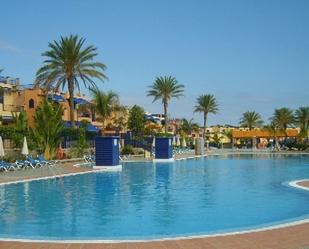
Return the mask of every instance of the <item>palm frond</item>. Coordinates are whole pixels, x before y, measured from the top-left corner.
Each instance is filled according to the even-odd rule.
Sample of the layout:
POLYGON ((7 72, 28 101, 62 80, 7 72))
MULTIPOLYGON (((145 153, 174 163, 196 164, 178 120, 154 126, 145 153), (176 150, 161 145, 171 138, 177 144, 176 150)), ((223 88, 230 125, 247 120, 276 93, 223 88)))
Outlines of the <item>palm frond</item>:
MULTIPOLYGON (((84 47, 85 39, 81 38, 76 35, 71 35, 67 37, 61 37, 59 41, 50 42, 48 45, 49 50, 43 53, 42 56, 46 58, 43 63, 43 67, 39 68, 36 74, 35 86, 39 86, 47 90, 51 88, 58 89, 69 85, 69 82, 73 82, 73 93, 75 88, 79 90, 80 88, 80 79, 86 88, 97 88, 94 78, 100 81, 108 80, 104 72, 107 66, 102 63, 94 61, 97 56, 97 49, 93 46, 88 46, 84 47)), ((70 99, 74 98, 70 95, 70 99)))

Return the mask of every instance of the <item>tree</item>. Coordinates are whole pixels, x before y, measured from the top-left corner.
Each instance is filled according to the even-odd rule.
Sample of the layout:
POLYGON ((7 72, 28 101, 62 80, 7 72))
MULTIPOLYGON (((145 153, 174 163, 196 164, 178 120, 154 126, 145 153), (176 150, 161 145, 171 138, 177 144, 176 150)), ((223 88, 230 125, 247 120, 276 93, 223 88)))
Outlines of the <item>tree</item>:
POLYGON ((127 107, 118 103, 115 107, 115 114, 113 118, 112 119, 114 129, 118 132, 118 133, 124 130, 126 130, 125 129, 127 125, 127 117, 128 111, 127 107))
POLYGON ((122 131, 126 128, 127 122, 125 117, 121 115, 122 116, 117 117, 116 116, 113 120, 114 127, 115 129, 118 133, 122 131))
POLYGON ((43 150, 44 155, 46 159, 50 159, 54 157, 56 150, 59 145, 61 141, 61 133, 64 129, 64 124, 62 120, 62 109, 60 105, 49 103, 46 99, 37 107, 34 118, 34 122, 35 126, 32 130, 32 134, 39 148, 43 150))
POLYGON ((104 131, 106 119, 110 117, 115 108, 119 102, 119 98, 117 94, 115 92, 111 91, 110 91, 106 93, 97 89, 93 89, 92 91, 94 100, 95 110, 100 116, 100 117, 102 121, 102 128, 104 134, 104 131))
POLYGON ((143 134, 145 126, 146 121, 145 118, 145 112, 143 108, 139 106, 135 105, 130 109, 129 113, 128 124, 128 129, 130 129, 133 133, 133 134, 137 136, 141 136, 143 134))
POLYGON ((301 139, 305 139, 308 143, 309 121, 309 107, 299 107, 295 112, 295 124, 299 126, 300 130, 300 134, 299 134, 301 139))
POLYGON ((214 144, 218 147, 220 147, 221 141, 224 137, 221 135, 220 135, 219 131, 216 131, 213 135, 212 139, 214 144))
MULTIPOLYGON (((23 137, 28 135, 28 124, 27 115, 25 111, 19 112, 21 113, 13 112, 11 113, 13 118, 13 125, 15 133, 14 131, 12 138, 12 139, 14 143, 14 147, 17 148, 22 146, 23 141, 23 137)), ((32 141, 28 139, 28 146, 30 141, 30 144, 32 141)))
POLYGON ((254 111, 248 111, 244 113, 243 114, 243 115, 239 122, 241 126, 249 128, 249 130, 252 130, 253 128, 261 126, 263 123, 263 121, 259 113, 258 113, 254 111))
POLYGON ((218 111, 218 105, 214 95, 208 94, 204 94, 206 95, 202 95, 197 98, 197 102, 194 108, 194 112, 198 112, 203 113, 204 117, 203 118, 204 123, 203 128, 203 138, 207 137, 206 136, 206 131, 207 117, 209 113, 216 114, 218 111))
POLYGON ((284 108, 276 109, 271 119, 271 122, 282 132, 287 136, 287 128, 293 124, 295 120, 293 112, 291 109, 283 107, 284 108))
POLYGON ((268 130, 275 142, 275 150, 279 150, 280 148, 278 138, 279 133, 279 129, 276 123, 275 122, 271 122, 270 125, 268 125, 265 127, 267 131, 268 130))
POLYGON ((81 157, 84 156, 86 150, 89 149, 90 146, 86 139, 86 131, 87 123, 83 122, 83 124, 78 128, 77 129, 73 128, 74 129, 73 132, 78 135, 77 138, 76 142, 74 146, 71 151, 72 151, 73 156, 77 157, 81 157))
POLYGON ((185 133, 187 134, 191 134, 193 131, 197 131, 199 130, 199 126, 198 124, 193 122, 193 119, 188 120, 184 118, 185 119, 182 119, 180 130, 185 133))
POLYGON ((16 131, 17 131, 23 134, 28 131, 28 124, 27 115, 25 111, 23 111, 19 113, 13 112, 12 111, 13 123, 14 124, 16 131))
POLYGON ((230 129, 226 129, 228 130, 225 130, 224 134, 230 141, 230 143, 233 143, 232 139, 233 141, 233 131, 230 129))
POLYGON ((61 86, 63 89, 66 85, 69 93, 70 115, 70 120, 73 127, 74 125, 74 92, 75 88, 80 89, 79 80, 81 80, 86 88, 95 88, 97 87, 93 79, 93 77, 102 81, 107 78, 103 72, 107 67, 102 63, 93 61, 97 54, 97 49, 93 46, 88 46, 84 48, 85 38, 80 38, 76 35, 71 35, 67 37, 61 37, 60 41, 54 41, 48 44, 49 50, 42 54, 46 59, 43 66, 37 71, 35 85, 43 87, 46 91, 51 89, 58 90, 61 86))
POLYGON ((147 96, 151 96, 154 97, 153 102, 157 101, 157 100, 161 99, 164 109, 164 113, 165 121, 164 125, 166 134, 168 131, 168 119, 167 115, 168 115, 167 111, 169 102, 172 98, 178 98, 182 96, 183 96, 184 89, 184 85, 178 83, 178 82, 175 77, 169 76, 166 76, 162 77, 157 77, 154 82, 153 85, 149 86, 150 90, 148 91, 147 92, 147 96))

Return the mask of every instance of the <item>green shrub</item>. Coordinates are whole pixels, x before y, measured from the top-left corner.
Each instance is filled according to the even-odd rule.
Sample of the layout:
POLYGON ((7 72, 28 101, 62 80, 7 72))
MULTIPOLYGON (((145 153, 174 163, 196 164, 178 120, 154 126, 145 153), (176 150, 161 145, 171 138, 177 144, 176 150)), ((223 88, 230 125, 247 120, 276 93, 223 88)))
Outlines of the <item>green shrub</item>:
POLYGON ((134 154, 133 146, 131 145, 125 145, 122 150, 121 153, 124 155, 130 155, 134 154))
POLYGON ((159 137, 168 137, 172 138, 173 136, 173 134, 167 133, 158 133, 154 136, 159 137))

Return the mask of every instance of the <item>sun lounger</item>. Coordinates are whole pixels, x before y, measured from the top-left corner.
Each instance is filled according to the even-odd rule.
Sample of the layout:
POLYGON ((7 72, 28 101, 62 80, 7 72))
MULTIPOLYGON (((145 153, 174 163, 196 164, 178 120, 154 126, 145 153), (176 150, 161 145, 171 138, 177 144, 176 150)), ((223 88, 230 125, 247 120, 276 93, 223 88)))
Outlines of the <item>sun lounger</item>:
POLYGON ((43 157, 45 156, 41 154, 40 156, 39 154, 37 161, 43 166, 55 166, 60 162, 52 160, 47 160, 43 157))
POLYGON ((32 168, 38 167, 42 167, 43 165, 37 160, 33 159, 31 155, 28 155, 25 162, 26 162, 28 167, 29 166, 32 168))
POLYGON ((124 155, 120 156, 119 155, 119 160, 122 160, 120 161, 124 160, 128 160, 130 158, 128 156, 124 155))
POLYGON ((84 159, 86 162, 91 163, 95 162, 95 157, 92 155, 84 155, 84 159))
POLYGON ((21 169, 26 167, 26 162, 22 160, 16 160, 15 163, 17 169, 21 169))
POLYGON ((2 161, 0 161, 0 171, 8 171, 6 166, 4 165, 2 161))
POLYGON ((0 170, 8 171, 11 170, 16 170, 15 166, 13 166, 15 165, 4 161, 0 161, 0 170))

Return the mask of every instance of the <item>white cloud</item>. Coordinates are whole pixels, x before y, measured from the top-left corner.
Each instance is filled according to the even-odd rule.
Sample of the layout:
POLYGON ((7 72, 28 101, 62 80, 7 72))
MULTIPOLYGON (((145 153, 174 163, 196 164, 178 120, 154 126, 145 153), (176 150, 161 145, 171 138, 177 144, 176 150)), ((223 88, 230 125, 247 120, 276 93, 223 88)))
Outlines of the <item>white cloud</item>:
POLYGON ((0 40, 0 50, 2 50, 15 53, 20 53, 21 51, 21 49, 13 44, 10 43, 6 41, 2 40, 0 40))

